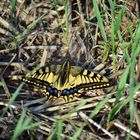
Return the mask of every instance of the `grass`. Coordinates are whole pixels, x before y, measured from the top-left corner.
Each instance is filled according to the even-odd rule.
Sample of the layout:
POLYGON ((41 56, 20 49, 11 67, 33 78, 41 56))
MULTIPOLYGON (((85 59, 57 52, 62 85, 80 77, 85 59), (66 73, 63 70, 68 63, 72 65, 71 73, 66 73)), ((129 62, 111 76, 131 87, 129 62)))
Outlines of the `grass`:
POLYGON ((16 126, 15 130, 13 131, 13 135, 11 139, 13 140, 17 140, 21 135, 21 133, 22 135, 24 131, 25 133, 25 130, 29 130, 29 132, 34 128, 42 124, 44 122, 39 122, 33 123, 32 117, 30 116, 26 116, 26 112, 27 111, 23 110, 19 119, 16 126))
POLYGON ((12 0, 11 3, 7 2, 1 2, 5 7, 0 9, 3 20, 0 21, 0 32, 1 38, 0 42, 1 46, 0 53, 0 68, 1 76, 0 93, 1 118, 0 122, 6 122, 8 130, 8 134, 0 125, 0 138, 5 138, 14 140, 23 138, 36 139, 46 139, 50 140, 57 139, 57 140, 68 139, 76 140, 85 138, 90 139, 116 139, 117 137, 120 139, 140 139, 139 116, 139 112, 140 98, 139 94, 140 90, 140 71, 140 60, 139 56, 140 52, 140 47, 139 43, 140 35, 140 23, 138 15, 138 11, 129 9, 134 6, 129 0, 121 3, 111 0, 98 2, 94 0, 82 2, 78 0, 74 2, 66 0, 64 4, 59 3, 59 1, 54 0, 52 5, 48 2, 44 3, 22 3, 18 1, 12 0), (66 52, 70 52, 71 60, 74 65, 78 65, 74 62, 79 62, 80 66, 89 65, 94 67, 98 64, 102 63, 105 64, 104 71, 102 68, 101 72, 109 71, 108 78, 111 74, 118 82, 115 88, 111 88, 103 90, 98 90, 83 94, 83 97, 74 100, 70 102, 65 102, 60 99, 44 101, 44 97, 35 92, 34 92, 21 82, 22 78, 28 70, 31 71, 44 59, 44 66, 48 63, 62 64, 66 52), (3 30, 11 32, 13 33, 8 36, 4 34, 3 30), (18 21, 15 26, 10 20, 12 16, 12 20, 18 21), (9 24, 13 29, 8 29, 4 22, 9 24), (13 118, 11 122, 8 121, 9 117, 13 118), (5 9, 10 10, 10 15, 5 9), (26 16, 23 18, 23 12, 26 16), (56 49, 52 46, 58 46, 56 49), (91 95, 96 92, 95 96, 91 95), (20 10, 22 14, 18 14, 20 10), (39 46, 43 46, 41 50, 39 46), (17 62, 16 64, 12 62, 17 62))

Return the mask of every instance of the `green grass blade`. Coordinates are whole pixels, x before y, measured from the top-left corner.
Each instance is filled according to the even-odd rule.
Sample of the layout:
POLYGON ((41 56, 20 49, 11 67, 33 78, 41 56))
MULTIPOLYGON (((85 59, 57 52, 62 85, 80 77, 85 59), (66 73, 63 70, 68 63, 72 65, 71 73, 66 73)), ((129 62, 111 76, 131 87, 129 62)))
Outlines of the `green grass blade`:
POLYGON ((101 34, 105 42, 107 42, 107 38, 104 25, 103 22, 103 20, 100 14, 99 8, 96 0, 92 0, 94 6, 94 10, 98 23, 99 29, 100 27, 101 34))
POLYGON ((66 21, 66 41, 68 39, 69 27, 69 21, 68 8, 68 0, 66 0, 65 5, 65 9, 66 21))
POLYGON ((106 60, 108 58, 109 50, 109 45, 107 44, 108 40, 106 35, 105 28, 103 22, 103 20, 100 13, 98 5, 96 0, 92 0, 94 7, 95 16, 96 16, 98 23, 99 28, 101 32, 101 34, 105 43, 104 53, 103 60, 106 60))
POLYGON ((129 98, 124 98, 123 101, 118 101, 114 106, 110 112, 108 113, 107 120, 108 123, 112 120, 115 115, 118 114, 118 113, 125 105, 129 103, 129 98))
POLYGON ((12 140, 18 140, 16 139, 20 136, 23 131, 23 126, 22 126, 24 122, 25 115, 25 111, 23 109, 23 111, 17 125, 13 135, 12 140))
POLYGON ((57 138, 57 140, 62 140, 61 136, 62 132, 63 123, 62 120, 57 120, 56 125, 57 138))
POLYGON ((30 24, 26 27, 28 28, 26 29, 21 33, 17 36, 16 36, 14 40, 15 40, 15 43, 14 41, 12 45, 15 46, 16 46, 16 44, 20 42, 22 39, 23 41, 23 37, 24 38, 30 33, 31 29, 33 29, 37 24, 38 23, 49 13, 47 12, 35 20, 30 24))
POLYGON ((47 140, 51 140, 56 139, 54 137, 56 133, 56 129, 52 129, 47 139, 47 140))
POLYGON ((12 15, 14 18, 16 6, 16 1, 18 0, 12 0, 12 15))
MULTIPOLYGON (((108 95, 96 106, 90 114, 89 117, 90 118, 92 119, 105 105, 108 101, 110 97, 111 97, 113 93, 112 93, 108 95)), ((88 122, 87 123, 87 119, 80 128, 79 130, 79 127, 72 138, 73 139, 75 139, 76 140, 80 135, 84 127, 85 126, 86 126, 88 122)))
POLYGON ((4 109, 2 116, 5 114, 10 105, 12 105, 12 104, 18 95, 21 89, 22 89, 23 83, 19 85, 19 86, 14 93, 12 97, 13 98, 10 98, 9 102, 8 102, 6 107, 4 109))
POLYGON ((124 15, 124 13, 126 9, 126 4, 128 2, 125 2, 125 4, 124 4, 122 9, 121 9, 117 18, 115 22, 114 34, 116 34, 120 28, 122 23, 122 19, 124 15))
POLYGON ((43 120, 42 122, 32 123, 31 124, 32 120, 32 117, 30 116, 26 116, 26 114, 25 110, 23 110, 18 122, 13 135, 12 138, 12 140, 17 140, 20 135, 26 130, 29 130, 43 123, 43 120))
POLYGON ((118 87, 116 99, 116 104, 118 102, 122 95, 123 91, 125 87, 128 76, 130 68, 130 65, 128 65, 126 69, 124 71, 120 79, 118 87))
POLYGON ((84 125, 79 128, 77 130, 72 138, 72 140, 77 140, 81 133, 84 127, 84 125))
POLYGON ((140 52, 140 42, 139 44, 140 36, 140 19, 138 22, 137 30, 135 31, 136 33, 135 32, 136 36, 135 34, 134 39, 132 46, 133 46, 132 49, 132 55, 131 55, 133 60, 134 59, 135 59, 140 52))
POLYGON ((105 105, 108 101, 109 99, 109 98, 114 94, 112 93, 108 95, 100 102, 99 103, 90 114, 89 117, 89 118, 93 118, 105 105))
POLYGON ((135 111, 134 98, 133 98, 135 94, 134 90, 135 92, 135 82, 134 78, 135 74, 135 65, 137 56, 140 54, 140 45, 139 41, 140 37, 140 23, 139 23, 136 31, 136 35, 134 37, 135 39, 132 45, 132 52, 130 64, 131 64, 130 73, 130 79, 129 77, 130 84, 129 97, 130 101, 129 105, 130 103, 130 129, 134 128, 133 127, 134 113, 135 111))

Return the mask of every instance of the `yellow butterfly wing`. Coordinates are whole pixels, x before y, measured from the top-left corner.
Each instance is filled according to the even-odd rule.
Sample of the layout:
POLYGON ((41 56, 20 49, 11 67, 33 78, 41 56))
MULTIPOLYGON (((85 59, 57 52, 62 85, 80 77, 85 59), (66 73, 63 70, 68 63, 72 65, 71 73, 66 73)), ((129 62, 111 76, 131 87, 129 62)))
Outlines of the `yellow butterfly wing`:
POLYGON ((58 79, 61 68, 61 65, 52 65, 50 66, 44 66, 40 68, 34 72, 30 75, 25 77, 23 80, 25 82, 30 84, 30 83, 35 85, 38 86, 42 86, 43 84, 48 85, 46 84, 51 85, 58 79))
POLYGON ((83 67, 75 66, 71 66, 70 69, 68 79, 66 83, 65 82, 65 86, 61 93, 62 96, 64 96, 65 100, 69 99, 69 97, 74 98, 72 97, 81 95, 81 91, 91 90, 96 89, 105 88, 111 86, 112 86, 112 82, 111 84, 110 82, 106 77, 99 75, 101 74, 94 73, 96 72, 89 70, 81 68, 83 67), (66 95, 67 97, 67 98, 65 97, 66 95))
POLYGON ((112 85, 107 78, 96 73, 94 71, 88 70, 78 66, 71 66, 69 62, 68 61, 61 65, 51 65, 46 67, 42 67, 40 68, 30 76, 25 77, 24 81, 27 83, 32 84, 39 87, 43 87, 47 91, 49 95, 59 97, 59 96, 63 96, 66 100, 70 95, 71 97, 76 96, 79 91, 90 90, 108 87, 112 85))
POLYGON ((78 89, 89 90, 94 89, 105 88, 111 86, 111 84, 107 78, 98 74, 93 71, 81 68, 81 67, 72 66, 71 68, 71 72, 69 78, 69 80, 71 84, 76 86, 78 89))

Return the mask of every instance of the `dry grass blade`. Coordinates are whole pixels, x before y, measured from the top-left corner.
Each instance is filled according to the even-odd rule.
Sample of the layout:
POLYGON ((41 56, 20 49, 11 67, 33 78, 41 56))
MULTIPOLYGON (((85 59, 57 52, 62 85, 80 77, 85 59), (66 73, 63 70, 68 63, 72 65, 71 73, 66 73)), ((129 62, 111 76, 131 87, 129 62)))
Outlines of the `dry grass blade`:
POLYGON ((82 112, 79 112, 79 114, 83 120, 86 120, 95 126, 100 130, 104 132, 104 133, 110 137, 110 139, 115 139, 115 137, 108 131, 95 122, 82 112))
MULTIPOLYGON (((112 1, 114 0, 101 0, 97 1, 93 0, 69 0, 63 1, 29 0, 13 0, 11 1, 0 1, 0 79, 0 133, 0 139, 15 139, 38 139, 62 140, 68 139, 77 140, 91 140, 95 139, 99 140, 106 139, 131 139, 133 140, 140 139, 140 109, 140 41, 140 24, 139 20, 140 4, 140 0, 133 1, 133 0, 126 1, 122 0, 112 1), (105 77, 111 82, 115 79, 117 84, 111 87, 93 90, 89 89, 84 89, 88 83, 93 84, 92 80, 99 81, 95 77, 90 81, 87 76, 89 71, 83 70, 84 74, 78 72, 80 67, 83 69, 87 69, 105 77), (47 75, 38 76, 40 83, 36 79, 31 82, 36 82, 42 86, 37 87, 32 84, 24 84, 22 80, 28 75, 34 71, 39 66, 45 66, 49 76, 51 75, 56 76, 56 82, 50 78, 53 82, 49 81, 47 75), (51 95, 55 95, 49 89, 49 85, 53 86, 53 91, 62 91, 66 90, 67 95, 74 95, 73 88, 83 87, 83 82, 85 87, 80 91, 81 97, 75 97, 67 102, 63 100, 62 95, 49 100, 46 99, 47 90, 51 95), (73 78, 77 73, 82 77, 79 85, 79 81, 74 85, 70 83, 71 79, 66 76, 71 74, 73 78), (60 83, 66 80, 71 84, 58 87, 60 83), (62 67, 66 60, 71 64, 64 68, 62 67), (74 67, 75 71, 71 72, 74 67), (55 66, 55 69, 50 68, 55 66)), ((39 74, 43 72, 40 69, 39 74)))
POLYGON ((135 138, 140 139, 140 135, 133 131, 132 131, 127 127, 123 125, 124 124, 119 121, 116 121, 114 124, 115 126, 123 130, 128 133, 131 133, 129 134, 135 137, 135 138))

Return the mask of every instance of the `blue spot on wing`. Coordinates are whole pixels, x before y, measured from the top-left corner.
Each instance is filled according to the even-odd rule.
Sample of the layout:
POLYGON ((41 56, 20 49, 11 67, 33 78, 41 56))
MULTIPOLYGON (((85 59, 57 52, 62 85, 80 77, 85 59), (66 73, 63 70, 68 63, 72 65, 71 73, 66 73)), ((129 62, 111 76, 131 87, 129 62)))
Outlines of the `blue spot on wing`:
POLYGON ((66 89, 62 90, 61 95, 63 96, 67 96, 71 94, 77 93, 78 91, 78 90, 75 86, 74 88, 66 89))
POLYGON ((47 92, 48 91, 50 95, 54 96, 58 96, 58 90, 56 88, 52 88, 52 86, 48 86, 47 88, 47 92))

